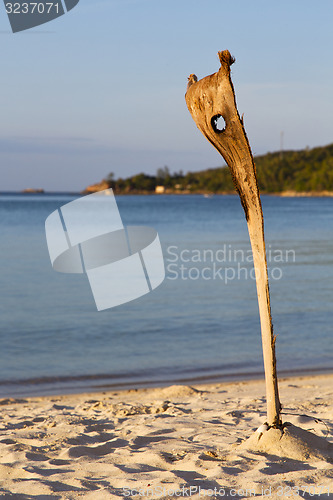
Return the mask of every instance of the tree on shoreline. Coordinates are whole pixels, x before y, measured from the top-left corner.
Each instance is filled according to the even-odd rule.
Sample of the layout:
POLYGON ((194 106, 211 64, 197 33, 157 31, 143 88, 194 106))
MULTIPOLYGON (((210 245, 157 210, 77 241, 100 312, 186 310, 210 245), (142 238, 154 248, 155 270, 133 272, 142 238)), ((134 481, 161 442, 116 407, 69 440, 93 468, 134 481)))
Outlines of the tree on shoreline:
MULTIPOLYGON (((255 157, 259 189, 263 193, 277 193, 285 191, 310 192, 333 191, 333 144, 311 149, 307 148, 299 151, 284 151, 282 159, 279 151, 255 157)), ((127 178, 116 178, 112 171, 104 180, 117 192, 155 192, 156 185, 162 185, 173 191, 207 192, 216 193, 234 192, 234 185, 228 167, 224 166, 195 172, 190 171, 185 174, 181 171, 172 173, 168 167, 159 168, 155 175, 140 173, 127 178)))

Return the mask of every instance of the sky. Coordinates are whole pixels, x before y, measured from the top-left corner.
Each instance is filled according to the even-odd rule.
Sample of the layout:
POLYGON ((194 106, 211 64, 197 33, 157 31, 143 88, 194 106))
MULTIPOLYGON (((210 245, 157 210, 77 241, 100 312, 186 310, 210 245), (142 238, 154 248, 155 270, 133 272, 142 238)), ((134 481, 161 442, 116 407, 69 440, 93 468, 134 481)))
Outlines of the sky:
POLYGON ((77 6, 63 16, 39 27, 13 34, 4 7, 0 5, 1 72, 0 119, 0 191, 17 191, 27 188, 43 188, 48 191, 80 191, 90 184, 98 182, 112 172, 119 178, 142 172, 154 174, 159 167, 168 166, 171 171, 194 171, 221 166, 225 162, 197 129, 186 107, 184 98, 188 75, 194 73, 200 78, 216 72, 219 67, 217 51, 228 49, 237 59, 231 70, 239 112, 244 115, 245 127, 254 155, 279 150, 283 131, 283 149, 299 149, 332 143, 333 88, 332 41, 333 1, 281 0, 277 2, 261 0, 80 0, 77 6))

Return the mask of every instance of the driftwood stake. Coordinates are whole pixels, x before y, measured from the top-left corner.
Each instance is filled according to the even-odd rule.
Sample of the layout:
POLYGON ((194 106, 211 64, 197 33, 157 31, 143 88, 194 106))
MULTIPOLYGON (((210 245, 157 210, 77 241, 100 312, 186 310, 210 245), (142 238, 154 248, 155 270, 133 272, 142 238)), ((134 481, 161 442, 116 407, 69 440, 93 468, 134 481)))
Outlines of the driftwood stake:
POLYGON ((230 169, 233 180, 245 212, 253 255, 260 317, 266 385, 267 409, 267 422, 270 427, 281 427, 282 423, 280 418, 281 406, 279 399, 276 369, 275 342, 272 325, 266 253, 264 235, 264 223, 254 161, 244 127, 236 106, 235 94, 230 75, 230 67, 234 60, 228 50, 218 52, 221 64, 219 71, 198 81, 194 74, 190 75, 185 99, 189 110, 198 128, 224 158, 230 169), (224 123, 223 127, 219 124, 224 123))

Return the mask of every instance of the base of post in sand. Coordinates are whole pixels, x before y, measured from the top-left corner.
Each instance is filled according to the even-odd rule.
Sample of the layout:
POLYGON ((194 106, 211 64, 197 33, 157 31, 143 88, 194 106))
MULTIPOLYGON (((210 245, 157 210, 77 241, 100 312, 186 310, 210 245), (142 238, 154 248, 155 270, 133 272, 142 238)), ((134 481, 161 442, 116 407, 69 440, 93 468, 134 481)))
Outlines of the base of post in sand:
POLYGON ((305 461, 318 460, 322 460, 326 462, 333 463, 333 445, 323 438, 301 428, 293 425, 289 423, 285 423, 282 430, 277 428, 269 428, 265 423, 261 426, 246 440, 239 445, 238 448, 296 460, 305 461))

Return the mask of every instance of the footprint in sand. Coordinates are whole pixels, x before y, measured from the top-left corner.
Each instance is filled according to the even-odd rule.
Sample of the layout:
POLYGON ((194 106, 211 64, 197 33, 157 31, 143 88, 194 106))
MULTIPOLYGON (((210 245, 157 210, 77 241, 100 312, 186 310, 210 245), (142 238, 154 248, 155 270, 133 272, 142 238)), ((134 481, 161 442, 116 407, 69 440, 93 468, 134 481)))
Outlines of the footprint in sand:
POLYGON ((48 461, 49 459, 50 458, 45 455, 40 453, 29 452, 26 452, 26 457, 28 460, 35 461, 39 461, 37 462, 44 461, 48 461))
POLYGON ((74 458, 78 458, 83 456, 94 457, 104 456, 114 452, 115 449, 121 447, 128 445, 128 441, 121 439, 116 439, 116 440, 108 442, 104 444, 97 446, 77 446, 73 447, 66 451, 69 457, 74 458))

